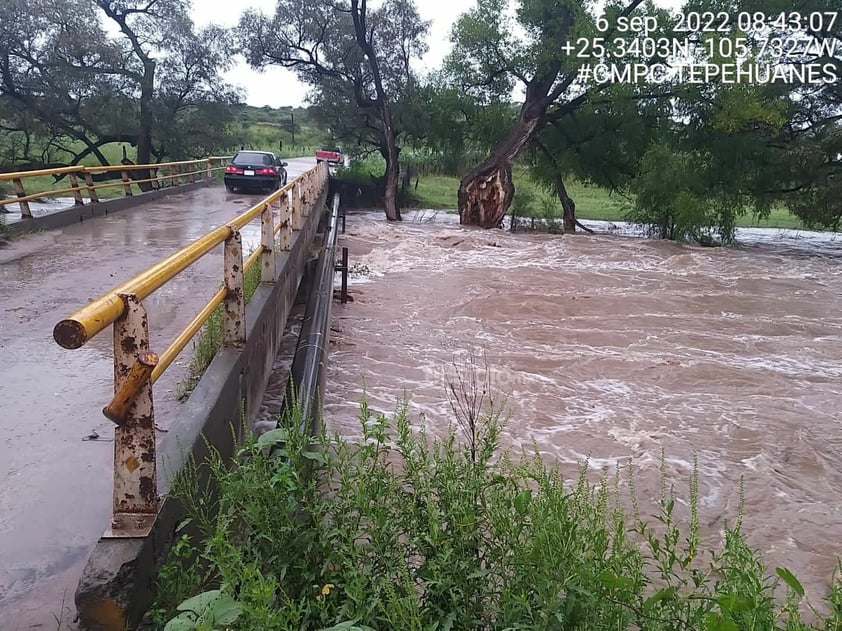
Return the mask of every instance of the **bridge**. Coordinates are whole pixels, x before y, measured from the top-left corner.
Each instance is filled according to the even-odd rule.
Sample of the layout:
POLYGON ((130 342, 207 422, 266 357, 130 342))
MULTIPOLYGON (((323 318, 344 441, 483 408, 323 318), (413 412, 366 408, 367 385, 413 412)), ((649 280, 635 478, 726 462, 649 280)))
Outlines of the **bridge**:
MULTIPOLYGON (((156 563, 171 538, 179 511, 164 498, 169 482, 189 455, 203 456, 202 434, 224 450, 230 447, 230 423, 238 423, 243 411, 253 421, 262 397, 292 304, 317 245, 325 252, 310 282, 325 285, 312 302, 317 309, 332 298, 334 240, 337 229, 337 202, 327 221, 328 170, 308 159, 290 159, 288 185, 268 197, 230 194, 212 180, 223 161, 217 158, 145 168, 112 167, 120 176, 115 197, 100 199, 96 191, 116 184, 98 184, 91 168, 34 174, 69 175, 68 209, 49 213, 37 205, 42 194, 26 191, 27 177, 0 176, 14 181, 16 197, 4 202, 9 208, 20 207, 20 218, 7 214, 11 231, 22 235, 0 248, 0 348, 6 360, 0 366, 0 397, 4 412, 0 420, 0 616, 4 629, 71 628, 77 602, 82 622, 105 629, 121 629, 142 610, 156 563), (195 334, 216 311, 222 322, 221 348, 188 399, 182 403, 195 334), (256 287, 247 304, 246 286, 250 274, 256 287)), ((324 351, 327 326, 304 330, 306 347, 324 351)), ((312 397, 320 359, 302 361, 309 389, 301 399, 312 397)))

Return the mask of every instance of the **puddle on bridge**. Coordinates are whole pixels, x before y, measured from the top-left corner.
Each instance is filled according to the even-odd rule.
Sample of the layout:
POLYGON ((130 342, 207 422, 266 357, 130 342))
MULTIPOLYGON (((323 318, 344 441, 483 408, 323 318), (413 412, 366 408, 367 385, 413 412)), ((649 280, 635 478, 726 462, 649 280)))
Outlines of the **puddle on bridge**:
POLYGON ((453 418, 445 391, 445 376, 470 353, 487 359, 492 389, 505 400, 509 419, 505 440, 507 447, 529 449, 533 440, 546 460, 559 463, 569 476, 587 456, 593 469, 609 473, 633 458, 644 512, 660 494, 658 467, 662 448, 681 499, 685 499, 694 456, 698 458, 702 518, 708 540, 717 538, 725 520, 736 520, 740 477, 745 476, 745 526, 750 542, 763 550, 767 564, 789 566, 819 603, 842 551, 842 488, 842 438, 839 433, 842 404, 842 246, 834 235, 788 235, 773 231, 742 231, 743 248, 702 248, 614 235, 556 236, 459 228, 453 216, 419 213, 400 225, 388 225, 379 214, 351 214, 342 244, 351 249, 351 266, 366 273, 368 281, 353 288, 354 303, 335 306, 325 414, 329 427, 357 437, 358 402, 365 391, 370 407, 389 413, 406 392, 415 419, 425 418, 429 432, 441 432, 453 418))

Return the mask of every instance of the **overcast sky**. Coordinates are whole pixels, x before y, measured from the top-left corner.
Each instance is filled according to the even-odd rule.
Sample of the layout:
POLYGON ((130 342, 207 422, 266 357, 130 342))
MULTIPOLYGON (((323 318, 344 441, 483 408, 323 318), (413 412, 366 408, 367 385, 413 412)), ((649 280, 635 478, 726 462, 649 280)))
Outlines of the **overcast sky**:
MULTIPOLYGON (((254 71, 240 58, 235 67, 226 73, 225 78, 242 89, 246 103, 255 106, 268 105, 274 107, 303 105, 307 87, 299 83, 293 73, 280 68, 270 68, 262 72, 254 71)), ((417 6, 422 18, 432 21, 428 40, 429 51, 423 60, 422 68, 428 70, 438 67, 451 48, 449 40, 451 26, 460 15, 474 5, 475 0, 417 0, 417 6)), ((246 0, 236 3, 225 0, 196 0, 193 4, 193 18, 198 26, 214 23, 226 26, 233 26, 238 22, 240 14, 248 8, 255 8, 272 15, 276 4, 276 0, 246 0)), ((656 5, 675 8, 681 0, 656 0, 656 5)))

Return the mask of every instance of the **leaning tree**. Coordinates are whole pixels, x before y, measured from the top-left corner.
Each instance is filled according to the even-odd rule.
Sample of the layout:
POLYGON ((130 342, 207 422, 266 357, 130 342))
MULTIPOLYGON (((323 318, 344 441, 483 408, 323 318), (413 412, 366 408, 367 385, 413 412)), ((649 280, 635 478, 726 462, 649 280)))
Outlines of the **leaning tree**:
MULTIPOLYGON (((513 199, 512 168, 514 163, 547 124, 569 115, 585 104, 602 87, 578 80, 578 67, 595 61, 578 54, 580 38, 611 37, 618 17, 627 17, 644 4, 644 0, 628 0, 622 5, 610 5, 606 10, 607 28, 597 32, 593 11, 596 3, 590 0, 524 0, 513 4, 506 0, 477 0, 476 6, 460 18, 453 30, 454 48, 447 61, 448 75, 465 91, 486 98, 508 99, 516 88, 524 95, 516 119, 505 136, 483 161, 461 179, 458 198, 461 223, 489 228, 499 226, 513 199)), ((645 4, 644 11, 655 12, 651 4, 645 4)))

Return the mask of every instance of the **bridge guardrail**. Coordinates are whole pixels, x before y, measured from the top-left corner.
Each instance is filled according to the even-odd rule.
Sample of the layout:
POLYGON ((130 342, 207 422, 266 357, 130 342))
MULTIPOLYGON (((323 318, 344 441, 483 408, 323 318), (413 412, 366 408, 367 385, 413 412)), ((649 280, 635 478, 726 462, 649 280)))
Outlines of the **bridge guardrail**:
POLYGON ((312 204, 328 184, 328 166, 321 164, 306 172, 246 211, 96 299, 55 325, 53 336, 58 345, 68 349, 78 349, 109 326, 113 325, 114 373, 114 395, 102 413, 117 425, 114 440, 114 478, 111 527, 106 532, 105 537, 142 537, 149 533, 159 509, 156 456, 156 443, 152 386, 220 305, 224 305, 223 346, 238 347, 246 342, 244 273, 260 261, 261 283, 277 282, 275 259, 276 237, 279 250, 291 250, 293 232, 301 229, 312 204), (220 244, 224 244, 223 264, 224 276, 223 285, 199 313, 159 356, 150 350, 148 319, 143 300, 220 244), (240 230, 259 216, 261 224, 261 245, 244 261, 240 230), (275 207, 279 215, 275 222, 275 207))
POLYGON ((33 218, 29 202, 47 196, 73 194, 74 205, 79 206, 84 205, 83 193, 87 194, 90 203, 100 202, 98 189, 122 187, 125 196, 132 196, 131 184, 148 184, 155 190, 180 183, 195 181, 201 176, 211 178, 214 172, 222 170, 225 162, 231 157, 223 156, 212 156, 204 159, 147 164, 127 164, 104 166, 75 166, 6 173, 0 173, 0 181, 11 181, 14 189, 15 197, 0 198, 0 208, 16 203, 20 204, 21 218, 33 218), (71 186, 27 193, 24 184, 27 178, 67 175, 71 186), (120 172, 120 180, 95 184, 94 174, 120 172))

